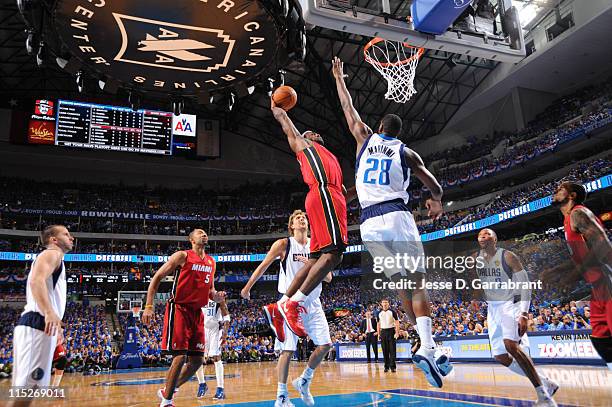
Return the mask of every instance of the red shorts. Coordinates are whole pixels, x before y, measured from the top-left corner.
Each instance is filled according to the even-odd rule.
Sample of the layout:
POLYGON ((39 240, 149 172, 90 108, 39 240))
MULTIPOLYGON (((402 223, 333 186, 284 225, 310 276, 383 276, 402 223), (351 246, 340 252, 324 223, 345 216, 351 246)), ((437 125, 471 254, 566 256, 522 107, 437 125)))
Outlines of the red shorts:
POLYGON ((60 344, 56 346, 53 357, 53 362, 54 362, 61 358, 65 356, 65 349, 63 346, 63 344, 60 344))
POLYGON ((326 253, 334 251, 339 251, 341 255, 348 244, 347 229, 347 218, 346 201, 342 192, 338 188, 322 185, 316 188, 312 188, 307 195, 305 203, 306 212, 309 220, 311 237, 310 244, 310 248, 311 256, 316 257, 322 253, 326 253))
POLYGON ((592 329, 592 336, 600 338, 611 337, 612 335, 612 300, 606 300, 602 301, 590 300, 590 307, 591 315, 590 322, 592 329))
POLYGON ((204 322, 204 317, 201 308, 197 307, 195 308, 169 302, 167 302, 165 313, 161 350, 169 352, 193 354, 204 354, 205 345, 204 322))

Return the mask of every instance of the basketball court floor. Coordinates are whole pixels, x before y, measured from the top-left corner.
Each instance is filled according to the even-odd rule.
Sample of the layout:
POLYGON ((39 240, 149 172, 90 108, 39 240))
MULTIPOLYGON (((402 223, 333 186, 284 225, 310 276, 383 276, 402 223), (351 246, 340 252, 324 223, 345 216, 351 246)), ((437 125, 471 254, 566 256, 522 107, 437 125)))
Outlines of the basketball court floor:
MULTIPOLYGON (((412 364, 399 363, 397 373, 384 373, 382 364, 324 362, 316 373, 311 389, 315 399, 316 406, 329 407, 349 406, 354 407, 376 406, 380 407, 409 406, 465 407, 472 406, 532 406, 536 394, 527 380, 514 374, 503 367, 492 364, 457 364, 442 389, 435 389, 429 386, 420 372, 415 370, 412 364)), ((79 374, 65 374, 62 386, 66 388, 67 399, 63 401, 37 402, 32 404, 48 406, 156 406, 159 402, 156 393, 162 385, 166 369, 144 369, 92 376, 83 376, 79 374)), ((227 364, 225 370, 225 386, 227 399, 223 401, 212 401, 215 387, 214 368, 211 364, 207 370, 208 394, 202 399, 196 399, 197 383, 195 379, 181 387, 175 398, 176 406, 193 406, 216 405, 247 407, 273 406, 277 382, 274 362, 241 364, 227 364)), ((603 367, 591 367, 556 365, 538 368, 562 386, 555 397, 560 406, 612 406, 612 373, 603 367)), ((293 363, 288 379, 296 378, 304 368, 304 363, 293 363)), ((293 403, 298 407, 304 405, 295 392, 290 388, 293 403)), ((4 393, 11 381, 0 381, 0 391, 4 393)))

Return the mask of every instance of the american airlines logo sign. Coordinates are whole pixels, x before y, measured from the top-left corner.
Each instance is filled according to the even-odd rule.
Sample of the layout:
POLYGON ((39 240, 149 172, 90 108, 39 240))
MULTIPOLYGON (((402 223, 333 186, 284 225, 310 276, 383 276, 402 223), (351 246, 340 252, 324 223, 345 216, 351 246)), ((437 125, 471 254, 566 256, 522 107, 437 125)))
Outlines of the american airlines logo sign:
POLYGON ((280 33, 274 18, 258 1, 246 0, 134 0, 127 2, 112 2, 105 0, 65 0, 56 3, 55 26, 64 43, 74 55, 100 73, 129 85, 149 90, 170 91, 187 93, 227 86, 233 83, 246 80, 261 73, 276 56, 277 46, 280 33))

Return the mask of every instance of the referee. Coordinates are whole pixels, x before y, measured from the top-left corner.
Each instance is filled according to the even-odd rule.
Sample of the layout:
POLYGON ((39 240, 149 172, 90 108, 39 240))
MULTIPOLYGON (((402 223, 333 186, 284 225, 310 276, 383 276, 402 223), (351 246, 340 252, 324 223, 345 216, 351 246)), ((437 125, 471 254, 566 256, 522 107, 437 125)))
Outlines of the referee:
POLYGON ((396 372, 396 340, 399 336, 399 322, 397 314, 394 310, 389 310, 389 301, 384 298, 381 302, 382 311, 379 312, 378 317, 378 337, 380 338, 384 360, 384 372, 388 372, 390 368, 392 372, 396 372))

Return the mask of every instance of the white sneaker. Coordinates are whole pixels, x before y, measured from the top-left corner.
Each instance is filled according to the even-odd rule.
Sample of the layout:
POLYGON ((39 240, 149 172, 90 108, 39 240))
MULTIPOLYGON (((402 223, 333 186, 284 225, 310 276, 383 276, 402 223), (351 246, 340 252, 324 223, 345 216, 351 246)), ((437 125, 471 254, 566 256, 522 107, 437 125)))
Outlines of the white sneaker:
POLYGON ((295 407, 293 403, 290 400, 288 395, 279 395, 281 396, 277 396, 277 398, 275 402, 274 407, 295 407))
POLYGON ((534 407, 557 407, 557 403, 551 398, 546 398, 548 399, 542 399, 537 401, 534 405, 534 407))
POLYGON ((298 391, 303 402, 309 407, 314 406, 314 398, 310 392, 309 387, 312 379, 306 379, 300 376, 291 383, 297 391, 298 391))
POLYGON ((559 388, 559 384, 550 379, 546 377, 542 377, 542 384, 550 397, 552 398, 553 395, 557 392, 559 388))
POLYGON ((413 357, 413 361, 415 365, 423 371, 428 382, 433 386, 437 388, 441 388, 443 384, 442 376, 436 363, 434 359, 435 352, 434 349, 426 349, 422 346, 413 357))

